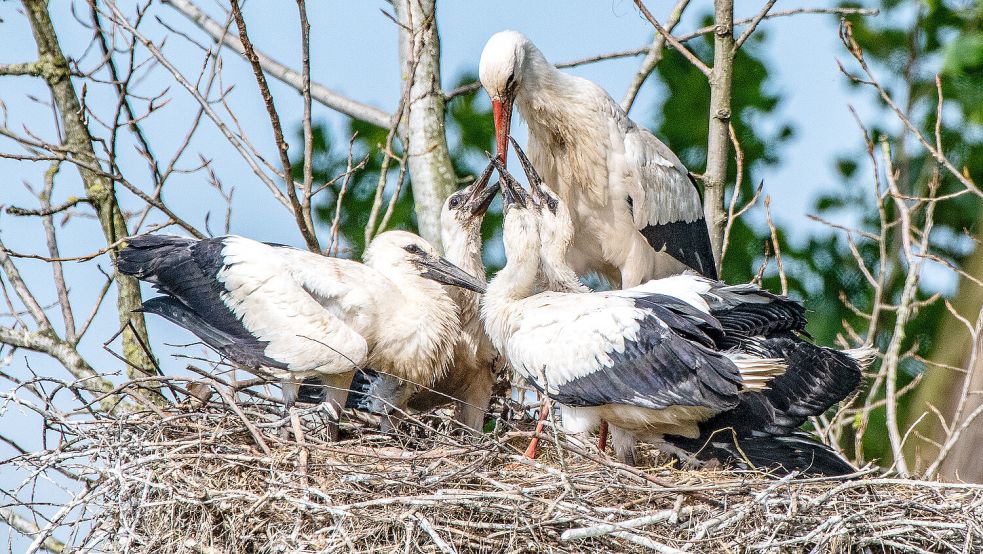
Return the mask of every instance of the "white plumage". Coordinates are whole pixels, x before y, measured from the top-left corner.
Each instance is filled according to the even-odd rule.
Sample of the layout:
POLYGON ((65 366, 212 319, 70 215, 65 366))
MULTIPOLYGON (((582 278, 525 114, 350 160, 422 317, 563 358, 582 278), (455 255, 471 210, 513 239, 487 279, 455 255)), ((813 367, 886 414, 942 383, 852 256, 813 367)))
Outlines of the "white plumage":
POLYGON ((528 153, 536 169, 570 208, 575 230, 567 260, 578 274, 596 272, 618 287, 627 288, 651 279, 677 274, 689 268, 711 277, 717 277, 698 192, 679 158, 649 131, 636 125, 605 91, 593 82, 557 70, 525 36, 509 30, 492 35, 482 53, 479 69, 480 78, 493 103, 500 159, 504 164, 513 101, 529 127, 528 153))
POLYGON ((401 230, 380 234, 365 251, 364 264, 234 236, 198 240, 166 235, 151 235, 132 238, 118 259, 119 271, 153 283, 165 296, 148 300, 143 308, 187 328, 230 360, 249 370, 260 370, 282 380, 284 401, 288 407, 293 403, 300 382, 306 377, 317 376, 328 386, 330 400, 336 411, 343 405, 354 370, 367 365, 411 382, 429 385, 446 373, 459 332, 458 308, 440 282, 482 289, 484 285, 437 255, 432 247, 419 237, 401 230))
MULTIPOLYGON (((460 324, 453 348, 452 360, 445 374, 428 387, 416 392, 390 377, 381 376, 369 385, 370 406, 377 412, 388 411, 388 405, 393 404, 399 396, 414 393, 408 400, 409 408, 424 411, 452 402, 455 407, 455 420, 473 430, 481 430, 491 397, 492 389, 498 374, 496 362, 498 354, 485 333, 480 317, 479 296, 475 291, 459 288, 450 288, 448 292, 458 308, 460 324)), ((474 183, 447 198, 441 212, 441 237, 447 259, 474 277, 477 282, 485 284, 485 270, 481 255, 481 225, 484 214, 497 191, 497 187, 487 187, 494 167, 490 164, 474 183)))
MULTIPOLYGON (((704 301, 686 302, 692 295, 683 293, 681 298, 653 292, 643 287, 599 293, 536 292, 541 263, 540 216, 563 202, 543 206, 548 200, 537 195, 529 196, 504 172, 502 189, 506 199, 504 241, 508 263, 490 283, 481 303, 487 334, 517 372, 568 410, 591 426, 604 417, 617 429, 616 439, 625 434, 655 440, 666 434, 697 437, 700 423, 738 403, 740 393, 761 389, 785 369, 778 360, 740 353, 722 352, 715 348, 711 336, 721 328, 704 301)), ((630 462, 632 442, 615 443, 619 456, 630 462)))
MULTIPOLYGON (((639 439, 653 442, 660 448, 687 461, 715 459, 742 468, 765 468, 819 475, 844 475, 855 470, 836 452, 799 429, 808 417, 820 415, 852 393, 860 382, 862 369, 873 360, 874 350, 867 348, 841 351, 816 345, 804 338, 805 311, 801 304, 750 284, 730 285, 690 273, 651 281, 624 291, 580 295, 574 307, 570 295, 543 294, 515 302, 529 305, 536 299, 542 325, 556 331, 556 342, 568 336, 591 336, 584 342, 607 345, 599 350, 574 343, 566 360, 554 341, 538 347, 524 321, 507 331, 525 339, 510 338, 510 353, 534 368, 546 367, 555 357, 566 367, 578 367, 577 375, 555 371, 548 391, 569 397, 561 418, 567 433, 584 434, 594 430, 602 420, 611 420, 614 449, 623 460, 632 461, 634 446, 639 439), (653 327, 650 318, 606 321, 614 305, 619 313, 633 306, 640 311, 658 311, 655 330, 663 338, 674 332, 723 353, 739 367, 745 389, 734 406, 716 413, 704 406, 693 406, 691 393, 677 380, 678 405, 653 411, 652 392, 635 395, 631 391, 650 387, 639 380, 618 375, 613 369, 628 362, 628 349, 653 327), (599 394, 581 387, 565 391, 561 388, 594 372, 607 380, 595 386, 609 388, 608 397, 629 383, 622 396, 629 399, 625 404, 592 405, 599 394), (561 314, 572 313, 592 323, 577 333, 561 314), (767 367, 780 360, 786 371, 777 376, 767 367), (552 355, 541 356, 544 349, 556 350, 552 355), (596 299, 607 299, 603 310, 596 299)), ((552 289, 588 293, 564 259, 572 234, 572 224, 564 202, 544 186, 520 148, 514 145, 530 183, 529 208, 539 232, 539 268, 552 289)), ((670 374, 676 369, 664 361, 678 355, 678 351, 665 352, 634 367, 640 375, 653 371, 670 374)), ((504 180, 520 195, 517 182, 499 165, 504 180)), ((699 363, 683 361, 682 365, 697 368, 699 363)), ((661 345, 647 341, 656 350, 661 345)))

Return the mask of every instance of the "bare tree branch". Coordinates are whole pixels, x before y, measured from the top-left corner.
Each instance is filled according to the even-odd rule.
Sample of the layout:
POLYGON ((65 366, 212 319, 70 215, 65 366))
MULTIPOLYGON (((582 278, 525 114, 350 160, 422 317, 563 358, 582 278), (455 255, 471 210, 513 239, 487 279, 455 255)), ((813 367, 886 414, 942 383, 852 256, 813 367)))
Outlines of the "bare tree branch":
MULTIPOLYGON (((354 118, 385 128, 390 126, 392 116, 379 109, 346 97, 318 83, 310 83, 310 93, 312 98, 327 107, 354 118)), ((220 42, 241 55, 245 53, 241 41, 225 33, 223 27, 208 16, 189 0, 163 0, 164 4, 169 5, 194 23, 214 40, 220 42)), ((287 67, 260 51, 255 52, 261 65, 265 71, 275 78, 299 91, 304 90, 304 80, 303 75, 287 67)))
MULTIPOLYGON (((246 59, 250 62, 266 108, 268 113, 276 145, 282 168, 282 174, 288 199, 295 219, 299 229, 309 249, 313 252, 320 252, 320 246, 318 242, 311 218, 305 215, 296 193, 296 186, 293 180, 291 165, 288 155, 288 145, 284 138, 282 127, 277 110, 264 73, 248 35, 246 24, 237 0, 231 0, 232 13, 235 19, 239 32, 240 40, 244 49, 246 59)), ((309 91, 309 64, 305 62, 305 82, 308 86, 304 89, 309 91)), ((307 154, 305 149, 305 175, 309 168, 307 161, 307 154)), ((305 131, 309 131, 309 118, 305 131)))
POLYGON ((735 50, 740 49, 743 44, 753 33, 756 29, 759 23, 766 17, 768 13, 777 1, 778 0, 769 0, 762 9, 750 22, 747 28, 746 28, 735 42, 734 47, 735 50))
MULTIPOLYGON (((32 522, 25 518, 19 515, 13 510, 7 507, 0 507, 0 520, 6 521, 9 526, 25 536, 30 537, 38 536, 43 532, 40 528, 32 522)), ((50 536, 46 536, 40 546, 49 552, 60 554, 66 550, 66 545, 50 536)))
MULTIPOLYGON (((47 3, 41 0, 24 0, 24 6, 33 31, 40 59, 44 66, 44 78, 50 88, 64 128, 65 145, 74 157, 86 164, 98 166, 91 136, 82 118, 84 113, 71 81, 68 63, 62 51, 48 12, 47 3)), ((117 308, 120 324, 127 329, 123 335, 123 352, 132 367, 148 368, 153 366, 151 359, 140 345, 140 340, 146 343, 146 329, 143 315, 133 311, 142 304, 138 282, 133 277, 117 276, 118 295, 117 308)), ((112 183, 97 172, 87 169, 82 165, 78 165, 87 196, 97 213, 107 245, 112 244, 129 234, 117 202, 112 183)), ((134 369, 132 377, 145 377, 149 375, 134 369)), ((115 258, 115 250, 110 254, 115 258)))
POLYGON ((724 197, 727 179, 729 136, 729 129, 731 116, 731 92, 733 73, 734 50, 733 21, 733 0, 715 0, 714 63, 712 72, 708 75, 711 90, 706 172, 703 177, 705 186, 704 211, 709 231, 718 274, 721 272, 723 235, 726 221, 726 209, 724 205, 724 197))
MULTIPOLYGON (((622 109, 629 112, 642 85, 662 58, 666 35, 656 33, 651 46, 634 78, 621 102, 622 109)), ((679 22, 690 0, 678 0, 670 15, 666 26, 667 32, 671 33, 679 22)))
MULTIPOLYGON (((681 41, 675 37, 660 24, 647 8, 642 0, 633 0, 643 15, 655 28, 658 33, 665 38, 666 41, 707 77, 711 78, 711 70, 699 58, 683 45, 681 41)), ((731 29, 732 27, 732 14, 731 16, 731 29)), ((719 26, 720 20, 717 20, 719 26)))

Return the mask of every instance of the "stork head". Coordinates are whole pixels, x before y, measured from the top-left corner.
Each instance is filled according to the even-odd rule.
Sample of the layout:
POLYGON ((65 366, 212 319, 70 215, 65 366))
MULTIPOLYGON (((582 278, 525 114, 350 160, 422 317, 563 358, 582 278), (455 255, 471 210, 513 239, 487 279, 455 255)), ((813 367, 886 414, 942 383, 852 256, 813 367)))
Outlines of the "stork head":
POLYGON ((441 215, 441 226, 442 238, 446 245, 448 238, 458 235, 475 233, 479 232, 482 219, 492 201, 498 192, 498 187, 492 187, 488 186, 494 167, 490 162, 485 169, 472 184, 450 195, 443 205, 441 215))
POLYGON ((522 34, 514 31, 506 30, 495 34, 487 41, 481 56, 479 66, 479 77, 483 86, 491 98, 497 139, 497 154, 502 164, 506 162, 512 108, 517 91, 521 87, 524 69, 528 53, 535 50, 535 46, 522 34))
POLYGON ((533 198, 504 167, 497 158, 492 158, 492 162, 500 174, 499 185, 502 191, 503 199, 503 239, 506 256, 510 263, 538 263, 539 235, 539 220, 533 198))
POLYGON ((391 268, 397 271, 418 275, 442 284, 461 287, 480 293, 484 292, 485 286, 481 281, 438 255, 435 249, 425 240, 417 235, 405 231, 395 230, 382 233, 375 238, 366 250, 363 259, 367 265, 381 271, 391 268))
MULTIPOLYGON (((574 233, 572 218, 565 203, 550 189, 545 184, 518 143, 510 137, 512 144, 529 183, 530 195, 533 202, 533 208, 539 219, 540 254, 545 272, 550 279, 554 278, 553 272, 563 269, 567 271, 566 254, 574 233)), ((570 275, 563 275, 565 280, 570 275)))

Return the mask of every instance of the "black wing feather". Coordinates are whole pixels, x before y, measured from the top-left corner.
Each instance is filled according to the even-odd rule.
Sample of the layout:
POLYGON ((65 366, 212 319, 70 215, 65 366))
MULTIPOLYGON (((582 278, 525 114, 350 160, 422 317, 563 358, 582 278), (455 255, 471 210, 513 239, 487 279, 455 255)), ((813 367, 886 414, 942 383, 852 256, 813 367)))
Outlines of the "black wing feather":
POLYGON ((857 470, 831 448, 802 432, 781 436, 759 434, 739 436, 726 429, 713 434, 703 433, 698 438, 666 437, 671 444, 695 455, 697 459, 705 461, 716 460, 730 467, 748 470, 767 470, 780 477, 796 470, 804 476, 841 476, 853 473, 857 470))
POLYGON ((663 250, 677 260, 708 278, 717 279, 717 273, 705 218, 701 217, 693 222, 676 221, 663 224, 648 225, 640 231, 650 245, 657 251, 663 250))
POLYGON ((224 238, 197 240, 170 235, 146 235, 130 239, 127 246, 118 254, 117 267, 120 273, 133 276, 150 283, 165 296, 147 301, 143 310, 162 316, 194 333, 207 344, 232 361, 248 367, 265 367, 286 368, 283 363, 267 357, 263 353, 269 342, 258 339, 248 330, 223 301, 223 295, 227 292, 217 275, 225 265, 223 259, 224 238))
POLYGON ((702 325, 696 322, 689 308, 683 310, 678 300, 668 298, 666 305, 659 303, 660 295, 651 295, 635 301, 645 311, 636 340, 626 341, 623 352, 609 352, 612 364, 557 386, 552 398, 561 403, 579 407, 612 404, 627 404, 655 409, 661 409, 673 406, 698 406, 718 411, 736 406, 741 385, 739 370, 729 358, 700 344, 710 340, 707 331, 716 322, 705 314, 701 314, 702 325), (703 337, 697 343, 692 337, 703 337))

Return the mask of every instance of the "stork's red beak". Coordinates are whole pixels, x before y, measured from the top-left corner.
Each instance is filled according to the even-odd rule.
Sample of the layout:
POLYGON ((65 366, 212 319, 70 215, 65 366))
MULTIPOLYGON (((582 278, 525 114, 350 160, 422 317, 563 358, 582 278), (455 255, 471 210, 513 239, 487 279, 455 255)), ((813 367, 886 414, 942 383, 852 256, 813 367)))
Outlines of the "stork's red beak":
POLYGON ((496 154, 503 167, 506 166, 507 154, 513 103, 513 98, 511 94, 507 93, 503 98, 493 98, 492 103, 494 122, 496 130, 496 141, 497 149, 496 154))

